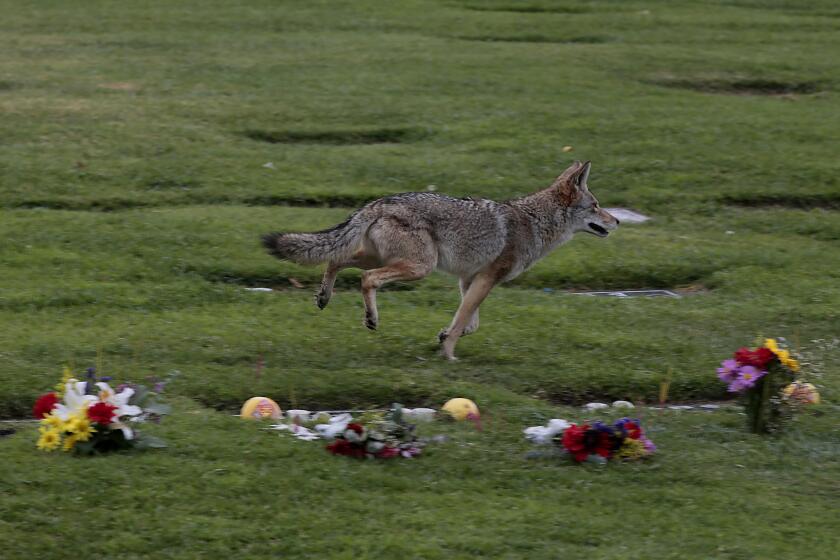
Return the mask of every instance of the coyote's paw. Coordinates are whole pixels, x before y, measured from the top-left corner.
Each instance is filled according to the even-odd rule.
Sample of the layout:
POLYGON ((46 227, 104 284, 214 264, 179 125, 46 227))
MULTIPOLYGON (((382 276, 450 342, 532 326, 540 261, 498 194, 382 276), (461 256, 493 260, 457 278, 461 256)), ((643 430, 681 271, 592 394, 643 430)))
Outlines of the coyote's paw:
POLYGON ((472 334, 477 331, 479 327, 477 323, 469 323, 465 328, 462 333, 462 336, 466 336, 472 334))
POLYGON ((437 336, 439 344, 443 344, 447 337, 448 337, 449 333, 447 328, 444 328, 439 332, 437 336))
POLYGON ((364 326, 370 330, 375 331, 378 326, 378 319, 374 315, 370 313, 366 313, 365 318, 363 322, 364 326))

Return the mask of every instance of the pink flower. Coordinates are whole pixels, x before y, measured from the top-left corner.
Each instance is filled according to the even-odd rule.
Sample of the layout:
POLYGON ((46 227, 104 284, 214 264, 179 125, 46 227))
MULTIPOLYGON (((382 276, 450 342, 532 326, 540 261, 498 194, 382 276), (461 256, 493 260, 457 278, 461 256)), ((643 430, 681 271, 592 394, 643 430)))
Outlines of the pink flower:
POLYGON ((757 381, 764 376, 768 372, 760 370, 753 366, 741 366, 738 371, 738 376, 729 386, 728 391, 733 392, 740 392, 754 387, 757 381))
POLYGON ((731 383, 738 377, 738 363, 733 359, 728 359, 721 362, 721 367, 717 369, 718 378, 727 383, 731 383))

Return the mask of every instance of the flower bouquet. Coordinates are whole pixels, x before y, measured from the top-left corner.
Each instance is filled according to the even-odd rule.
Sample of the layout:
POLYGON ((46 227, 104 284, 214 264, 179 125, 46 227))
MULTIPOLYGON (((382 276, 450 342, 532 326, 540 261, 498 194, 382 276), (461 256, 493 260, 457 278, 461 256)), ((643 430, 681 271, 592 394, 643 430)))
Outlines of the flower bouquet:
POLYGON ((728 391, 739 394, 743 397, 749 430, 754 433, 767 433, 780 430, 785 421, 791 416, 797 400, 785 394, 785 388, 795 381, 800 371, 800 364, 785 346, 784 340, 768 338, 764 341, 764 345, 755 349, 743 348, 737 350, 732 358, 723 361, 717 371, 718 378, 728 384, 728 391))
POLYGON ((67 452, 88 455, 133 448, 152 447, 165 447, 165 443, 159 439, 137 433, 130 425, 151 420, 156 421, 169 412, 169 406, 155 402, 155 398, 162 389, 162 384, 155 385, 156 392, 141 386, 122 384, 115 390, 106 382, 112 379, 106 376, 97 381, 93 367, 87 370, 88 381, 77 381, 69 369, 65 368, 63 380, 54 391, 42 395, 34 404, 33 415, 40 420, 38 450, 51 451, 60 448, 67 452))
POLYGON ((578 425, 559 419, 552 419, 547 426, 530 427, 525 430, 526 438, 537 444, 554 444, 565 454, 569 455, 578 463, 586 461, 603 462, 610 460, 632 461, 647 458, 656 451, 656 446, 645 435, 639 420, 624 417, 610 425, 599 421, 578 425))
POLYGON ((325 448, 331 453, 359 458, 392 458, 396 457, 411 458, 421 454, 422 446, 415 434, 415 426, 405 422, 402 417, 402 407, 396 404, 393 410, 386 414, 370 414, 356 422, 331 423, 330 432, 336 439, 325 448))

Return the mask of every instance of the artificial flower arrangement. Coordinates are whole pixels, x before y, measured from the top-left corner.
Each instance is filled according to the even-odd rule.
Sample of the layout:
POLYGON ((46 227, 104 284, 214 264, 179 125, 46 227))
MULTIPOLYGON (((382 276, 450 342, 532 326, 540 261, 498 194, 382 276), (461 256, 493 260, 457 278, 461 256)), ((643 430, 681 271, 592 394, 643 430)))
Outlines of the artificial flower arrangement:
POLYGON ((123 384, 114 389, 107 383, 112 378, 106 377, 97 380, 94 368, 87 368, 87 381, 80 381, 75 378, 69 368, 65 368, 63 378, 53 391, 38 397, 33 409, 33 414, 40 422, 38 448, 45 451, 62 450, 84 455, 89 455, 132 448, 155 447, 165 447, 165 443, 156 438, 138 433, 131 425, 148 421, 156 421, 169 412, 169 406, 156 402, 156 398, 163 388, 163 383, 159 383, 151 390, 139 385, 123 384))
POLYGON ((387 413, 372 413, 364 415, 356 423, 349 419, 345 422, 340 421, 331 423, 328 430, 321 430, 336 439, 325 448, 331 453, 359 458, 377 458, 382 459, 399 457, 406 458, 415 457, 421 453, 422 446, 415 434, 415 426, 406 422, 403 418, 402 407, 396 403, 393 409, 387 413))
POLYGON ((735 352, 733 358, 723 361, 717 371, 718 378, 728 384, 728 391, 742 396, 748 420, 748 429, 754 433, 768 433, 780 430, 801 400, 797 395, 785 390, 793 383, 800 383, 800 363, 786 346, 784 339, 767 338, 762 346, 752 349, 743 347, 735 352))
POLYGON ((552 419, 547 425, 528 428, 524 430, 526 438, 534 443, 543 445, 554 444, 560 452, 571 457, 578 463, 586 461, 597 462, 605 462, 609 460, 633 461, 649 457, 656 451, 656 447, 650 439, 646 437, 639 420, 625 417, 610 424, 598 421, 579 425, 560 419, 552 419))

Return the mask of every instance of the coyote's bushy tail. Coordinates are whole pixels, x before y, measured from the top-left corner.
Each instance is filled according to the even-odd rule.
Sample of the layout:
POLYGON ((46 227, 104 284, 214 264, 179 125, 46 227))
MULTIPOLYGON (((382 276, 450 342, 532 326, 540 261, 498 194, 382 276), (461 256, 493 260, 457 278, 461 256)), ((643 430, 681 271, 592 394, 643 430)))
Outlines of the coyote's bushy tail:
POLYGON ((345 221, 329 229, 311 233, 272 233, 262 236, 262 243, 268 249, 269 253, 280 259, 287 260, 297 263, 311 265, 328 261, 333 262, 340 262, 349 260, 360 244, 364 228, 367 224, 355 213, 345 221))

